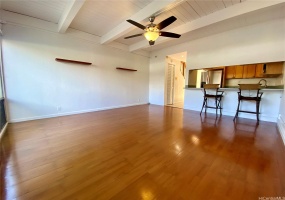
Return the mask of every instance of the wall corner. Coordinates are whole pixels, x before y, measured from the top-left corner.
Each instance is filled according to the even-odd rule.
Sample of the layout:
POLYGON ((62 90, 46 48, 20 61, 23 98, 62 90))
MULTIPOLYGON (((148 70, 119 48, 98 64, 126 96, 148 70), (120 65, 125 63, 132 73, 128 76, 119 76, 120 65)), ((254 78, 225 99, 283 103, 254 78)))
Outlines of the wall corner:
POLYGON ((280 114, 277 121, 278 131, 279 129, 279 131, 284 144, 285 146, 285 124, 284 120, 281 116, 280 114))

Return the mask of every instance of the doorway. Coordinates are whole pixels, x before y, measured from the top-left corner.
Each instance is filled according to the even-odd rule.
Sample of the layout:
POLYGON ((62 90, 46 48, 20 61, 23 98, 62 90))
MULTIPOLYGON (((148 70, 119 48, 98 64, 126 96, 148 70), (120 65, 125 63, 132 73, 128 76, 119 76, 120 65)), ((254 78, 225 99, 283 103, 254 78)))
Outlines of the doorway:
POLYGON ((173 54, 166 57, 165 84, 165 105, 168 106, 182 108, 184 107, 184 96, 185 80, 186 64, 186 60, 187 52, 180 52, 182 53, 173 54))

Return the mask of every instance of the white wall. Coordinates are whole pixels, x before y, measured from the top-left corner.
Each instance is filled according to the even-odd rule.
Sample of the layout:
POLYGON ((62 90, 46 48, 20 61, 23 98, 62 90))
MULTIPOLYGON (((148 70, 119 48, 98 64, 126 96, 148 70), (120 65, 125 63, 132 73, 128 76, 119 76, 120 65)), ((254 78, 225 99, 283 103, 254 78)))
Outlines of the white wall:
MULTIPOLYGON (((278 121, 278 124, 279 130, 281 134, 284 144, 285 146, 285 91, 284 89, 283 94, 280 104, 280 113, 278 121)), ((284 75, 283 76, 283 83, 285 83, 285 75, 284 75)), ((283 73, 283 75, 285 71, 285 61, 284 64, 283 73)))
POLYGON ((220 84, 221 87, 221 84, 223 72, 222 70, 214 70, 216 71, 211 71, 210 74, 210 83, 215 84, 220 84))
MULTIPOLYGON (((188 70, 193 69, 220 66, 225 66, 239 64, 244 64, 268 62, 281 61, 285 61, 285 25, 284 27, 285 18, 277 18, 271 20, 223 32, 203 38, 195 40, 165 49, 153 52, 150 61, 150 103, 154 104, 163 105, 164 91, 164 60, 165 56, 179 52, 187 51, 187 59, 186 82, 188 81, 188 70)), ((191 98, 188 94, 186 89, 184 102, 191 102, 191 98)))
POLYGON ((127 52, 98 44, 82 39, 71 37, 61 34, 30 28, 17 26, 6 24, 3 28, 4 35, 2 47, 6 92, 6 96, 8 103, 9 121, 21 121, 83 112, 139 104, 148 103, 149 63, 149 58, 137 55, 127 52), (88 66, 55 62, 56 57, 74 60, 84 61, 93 63, 93 65, 88 66), (137 72, 123 71, 114 69, 117 67, 133 68, 138 70, 137 72))
MULTIPOLYGON (((2 68, 3 70, 2 65, 2 37, 0 34, 0 74, 2 77, 2 68)), ((1 76, 0 85, 0 98, 4 97, 3 96, 3 92, 2 89, 3 91, 2 87, 3 89, 2 84, 2 78, 1 76)), ((0 29, 1 31, 1 27, 0 25, 0 29)))

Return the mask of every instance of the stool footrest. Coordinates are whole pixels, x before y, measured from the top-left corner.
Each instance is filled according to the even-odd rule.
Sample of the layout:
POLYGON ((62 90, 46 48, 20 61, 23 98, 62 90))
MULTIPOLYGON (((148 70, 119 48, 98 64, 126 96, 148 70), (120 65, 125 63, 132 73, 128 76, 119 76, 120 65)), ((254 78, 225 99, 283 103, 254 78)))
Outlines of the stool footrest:
POLYGON ((205 106, 205 108, 210 108, 217 109, 215 108, 219 109, 223 109, 220 107, 209 106, 205 106))
MULTIPOLYGON (((257 114, 257 112, 251 111, 238 110, 238 112, 242 112, 247 113, 257 114)), ((259 111, 258 114, 260 114, 259 111)))
POLYGON ((256 114, 257 123, 259 123, 260 106, 261 98, 263 93, 261 92, 260 91, 260 84, 239 84, 238 101, 237 109, 236 112, 235 116, 233 120, 234 120, 239 116, 237 115, 241 112, 243 113, 256 114), (240 108, 240 103, 244 101, 255 101, 256 107, 256 111, 242 110, 240 108), (249 91, 253 90, 255 94, 256 91, 256 95, 253 96, 253 92, 251 96, 243 96, 242 93, 243 90, 249 90, 249 91))

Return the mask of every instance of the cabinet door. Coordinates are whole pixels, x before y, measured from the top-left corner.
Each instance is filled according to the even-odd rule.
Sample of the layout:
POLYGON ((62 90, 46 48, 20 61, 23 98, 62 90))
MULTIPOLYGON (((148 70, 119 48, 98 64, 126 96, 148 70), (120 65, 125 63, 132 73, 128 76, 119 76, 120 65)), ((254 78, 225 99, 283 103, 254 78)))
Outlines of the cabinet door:
POLYGON ((235 78, 243 78, 243 72, 244 66, 240 65, 242 66, 239 65, 237 66, 235 66, 235 78))
POLYGON ((266 74, 282 74, 283 72, 283 62, 277 62, 275 63, 267 63, 266 66, 266 74))
POLYGON ((250 64, 252 65, 244 65, 243 78, 253 78, 255 77, 256 65, 254 64, 250 64))
POLYGON ((230 79, 234 78, 235 74, 235 66, 229 66, 225 68, 226 72, 225 77, 226 79, 230 79))
POLYGON ((256 65, 255 76, 256 78, 260 78, 264 77, 263 68, 264 64, 258 64, 256 65))

